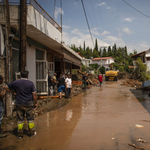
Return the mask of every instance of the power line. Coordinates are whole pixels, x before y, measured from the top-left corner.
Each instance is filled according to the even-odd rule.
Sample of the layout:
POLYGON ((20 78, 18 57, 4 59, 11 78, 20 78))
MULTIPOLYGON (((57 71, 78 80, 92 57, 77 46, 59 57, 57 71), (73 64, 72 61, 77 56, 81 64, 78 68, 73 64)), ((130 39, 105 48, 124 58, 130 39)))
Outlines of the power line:
POLYGON ((83 0, 81 0, 84 12, 87 23, 90 34, 93 45, 94 48, 94 43, 93 39, 90 28, 87 17, 84 5, 83 0))
POLYGON ((125 3, 138 12, 146 17, 150 18, 150 16, 147 15, 138 10, 132 6, 124 0, 123 0, 125 3))

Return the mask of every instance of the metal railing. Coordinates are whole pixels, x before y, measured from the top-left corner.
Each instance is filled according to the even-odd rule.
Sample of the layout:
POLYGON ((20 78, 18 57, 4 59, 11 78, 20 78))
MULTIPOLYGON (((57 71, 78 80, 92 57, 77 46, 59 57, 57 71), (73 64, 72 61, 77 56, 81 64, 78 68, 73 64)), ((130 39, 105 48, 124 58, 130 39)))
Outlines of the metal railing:
MULTIPOLYGON (((26 4, 28 5, 32 5, 42 16, 43 14, 43 17, 49 21, 55 28, 61 32, 62 32, 62 27, 61 29, 60 25, 58 25, 48 13, 35 1, 37 0, 26 0, 26 4)), ((9 4, 12 5, 20 5, 20 0, 9 0, 9 4)), ((4 0, 1 0, 0 3, 0 4, 4 4, 4 0)))

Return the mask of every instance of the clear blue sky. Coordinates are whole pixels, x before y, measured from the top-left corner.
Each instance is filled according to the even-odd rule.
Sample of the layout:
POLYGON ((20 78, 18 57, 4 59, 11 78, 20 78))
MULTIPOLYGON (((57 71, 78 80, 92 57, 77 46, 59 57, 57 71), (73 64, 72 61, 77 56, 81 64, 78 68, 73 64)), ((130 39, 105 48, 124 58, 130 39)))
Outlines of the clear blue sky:
MULTIPOLYGON (((83 0, 90 27, 92 34, 93 39, 95 45, 95 39, 98 38, 98 44, 99 48, 103 46, 113 46, 115 42, 118 47, 122 47, 127 46, 128 53, 133 52, 133 50, 137 50, 137 52, 148 50, 150 47, 150 0, 124 0, 129 4, 142 13, 148 16, 148 17, 141 14, 132 8, 128 5, 122 0, 83 0)), ((62 6, 63 13, 62 17, 63 31, 63 39, 65 44, 69 45, 74 44, 77 46, 83 46, 84 40, 87 47, 93 48, 92 40, 91 39, 87 24, 82 5, 81 0, 62 0, 62 6)), ((53 18, 54 10, 54 0, 37 0, 38 3, 46 10, 49 15, 53 18)), ((60 25, 61 24, 60 19, 61 8, 60 5, 60 0, 56 0, 54 20, 60 25)))

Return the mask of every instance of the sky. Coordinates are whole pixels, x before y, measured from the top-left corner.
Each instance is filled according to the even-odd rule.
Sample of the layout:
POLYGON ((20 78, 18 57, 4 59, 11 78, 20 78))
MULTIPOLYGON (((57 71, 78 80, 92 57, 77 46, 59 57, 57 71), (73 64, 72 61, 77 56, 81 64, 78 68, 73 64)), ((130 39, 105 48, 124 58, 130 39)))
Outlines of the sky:
POLYGON ((135 51, 140 52, 150 49, 150 0, 83 0, 83 2, 87 17, 91 33, 91 36, 90 34, 83 8, 82 1, 80 0, 62 0, 62 11, 61 10, 61 5, 60 0, 36 0, 50 16, 61 26, 61 19, 60 17, 62 12, 62 24, 63 38, 64 44, 71 46, 71 44, 75 44, 78 48, 79 46, 83 47, 83 43, 85 42, 86 47, 88 46, 93 49, 95 44, 95 38, 98 42, 98 48, 106 46, 106 47, 115 45, 114 43, 119 47, 127 47, 128 53, 133 53, 134 49, 135 51), (92 39, 91 37, 92 34, 92 39))

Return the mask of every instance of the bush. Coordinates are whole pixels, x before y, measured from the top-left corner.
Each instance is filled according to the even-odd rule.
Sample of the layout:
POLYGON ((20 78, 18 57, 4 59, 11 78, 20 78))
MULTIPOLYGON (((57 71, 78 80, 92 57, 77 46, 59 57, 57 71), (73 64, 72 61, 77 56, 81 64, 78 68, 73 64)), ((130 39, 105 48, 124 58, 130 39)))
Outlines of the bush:
POLYGON ((99 69, 101 73, 101 74, 105 74, 105 67, 103 66, 101 67, 99 68, 101 69, 99 69))
POLYGON ((123 66, 119 66, 119 70, 120 72, 124 72, 124 67, 123 66))

